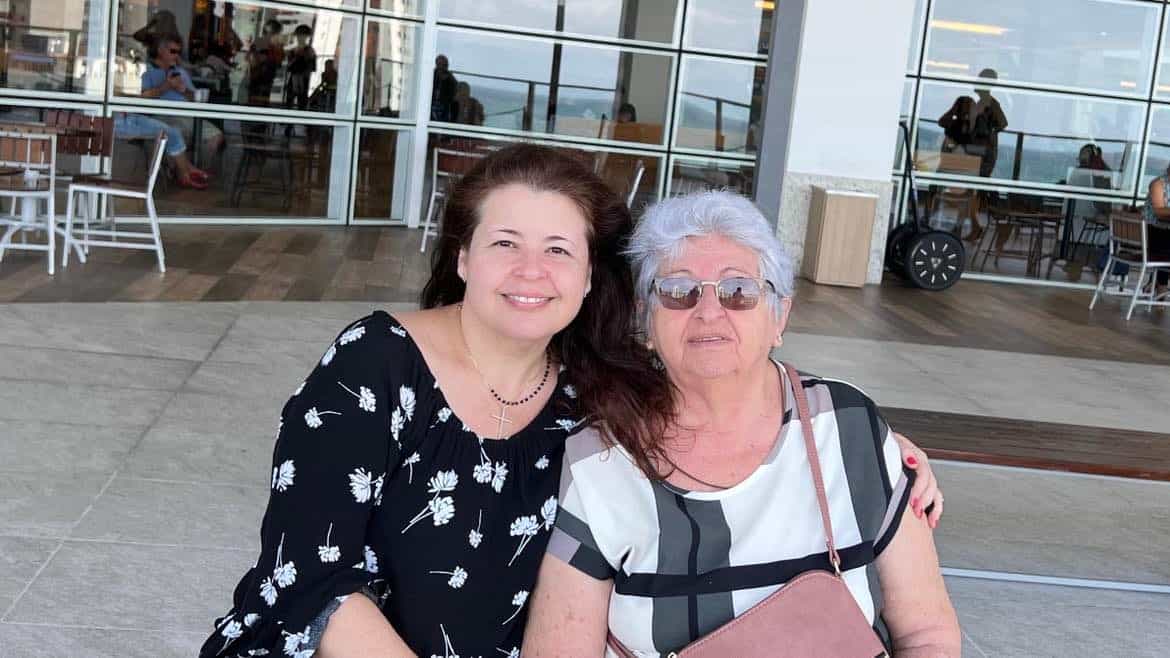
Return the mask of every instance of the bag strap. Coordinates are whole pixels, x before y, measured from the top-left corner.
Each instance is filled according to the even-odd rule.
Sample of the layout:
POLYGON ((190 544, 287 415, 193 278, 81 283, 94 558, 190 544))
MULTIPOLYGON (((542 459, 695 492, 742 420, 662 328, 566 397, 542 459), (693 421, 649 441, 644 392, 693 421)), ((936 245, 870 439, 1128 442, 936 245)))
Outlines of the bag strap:
POLYGON ((812 426, 812 418, 803 385, 795 368, 786 363, 781 363, 793 390, 798 414, 809 464, 816 491, 818 504, 826 537, 826 542, 830 559, 835 575, 841 577, 841 559, 835 547, 832 526, 819 458, 812 426))

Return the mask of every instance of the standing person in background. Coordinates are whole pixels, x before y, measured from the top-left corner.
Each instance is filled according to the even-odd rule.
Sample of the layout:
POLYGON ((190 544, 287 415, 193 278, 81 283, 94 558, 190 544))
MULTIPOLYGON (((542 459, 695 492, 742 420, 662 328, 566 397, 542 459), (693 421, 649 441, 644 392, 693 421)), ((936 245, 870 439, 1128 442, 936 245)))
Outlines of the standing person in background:
POLYGON ((281 39, 282 24, 273 18, 264 23, 262 34, 254 43, 249 54, 248 101, 249 105, 270 106, 273 86, 280 68, 284 61, 284 49, 281 39))
POLYGON ((301 24, 294 30, 294 47, 288 52, 288 88, 286 94, 288 100, 287 104, 299 110, 304 110, 308 108, 311 77, 316 68, 316 61, 317 55, 311 44, 312 30, 308 25, 301 24))
POLYGON ((433 78, 431 109, 431 120, 440 121, 453 121, 457 115, 455 101, 458 85, 457 79, 449 69, 448 57, 440 54, 436 57, 433 78))

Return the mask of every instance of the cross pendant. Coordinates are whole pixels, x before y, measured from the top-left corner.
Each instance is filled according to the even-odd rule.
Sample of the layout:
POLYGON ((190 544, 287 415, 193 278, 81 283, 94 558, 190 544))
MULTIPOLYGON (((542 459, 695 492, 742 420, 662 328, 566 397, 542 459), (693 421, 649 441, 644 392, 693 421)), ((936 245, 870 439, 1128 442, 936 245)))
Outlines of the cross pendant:
POLYGON ((506 417, 507 407, 502 405, 499 415, 493 415, 491 418, 498 421, 497 439, 501 439, 505 437, 504 430, 504 424, 512 424, 512 421, 506 417))

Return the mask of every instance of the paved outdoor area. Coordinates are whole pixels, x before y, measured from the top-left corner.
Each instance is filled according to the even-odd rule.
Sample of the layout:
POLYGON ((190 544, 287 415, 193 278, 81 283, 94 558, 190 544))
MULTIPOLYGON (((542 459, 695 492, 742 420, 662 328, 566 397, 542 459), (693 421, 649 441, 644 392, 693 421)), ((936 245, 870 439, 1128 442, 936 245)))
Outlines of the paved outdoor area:
MULTIPOLYGON (((211 628, 211 618, 227 609, 234 582, 256 557, 259 521, 268 492, 269 462, 279 408, 343 324, 377 306, 369 302, 0 304, 0 652, 0 656, 191 656, 211 628)), ((935 462, 947 499, 947 514, 936 536, 969 656, 1161 656, 1170 641, 1170 483, 949 462, 935 462), (1004 582, 1022 574, 1066 581, 1004 582)), ((1170 367, 835 336, 789 333, 782 355, 804 369, 857 382, 881 404, 904 409, 1149 432, 1165 432, 1164 391, 1170 390, 1170 367)))

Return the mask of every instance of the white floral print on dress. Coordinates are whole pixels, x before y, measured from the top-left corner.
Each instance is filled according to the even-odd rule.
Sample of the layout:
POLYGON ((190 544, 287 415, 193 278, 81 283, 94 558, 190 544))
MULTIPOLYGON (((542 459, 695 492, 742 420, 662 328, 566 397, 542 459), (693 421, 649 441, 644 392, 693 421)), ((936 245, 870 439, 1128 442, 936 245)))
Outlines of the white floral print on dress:
POLYGON ((371 497, 374 477, 372 472, 358 466, 353 472, 348 475, 350 491, 357 503, 365 503, 369 501, 371 497))
POLYGON ((273 583, 271 578, 266 578, 261 582, 260 592, 262 597, 267 605, 270 607, 274 606, 278 597, 278 592, 273 583))
POLYGON ((362 326, 357 326, 343 333, 338 340, 338 344, 343 346, 355 341, 363 337, 365 333, 365 328, 362 326))
POLYGON ((453 470, 439 471, 428 482, 428 492, 433 495, 432 500, 427 503, 426 507, 413 518, 402 531, 403 534, 424 518, 431 516, 434 526, 444 525, 452 519, 455 513, 454 497, 450 496, 441 496, 442 493, 454 491, 458 483, 458 474, 453 470))
POLYGON ((282 493, 294 484, 295 474, 295 466, 294 461, 290 459, 285 461, 277 467, 273 468, 272 489, 282 493))
POLYGON ((578 393, 574 386, 567 384, 562 389, 565 395, 570 398, 573 399, 577 398, 578 393))
POLYGON ((402 410, 396 407, 392 413, 391 418, 390 429, 392 438, 400 450, 402 447, 400 437, 401 432, 405 426, 405 419, 402 410))
POLYGON ((372 391, 368 388, 364 386, 359 386, 359 391, 355 392, 343 383, 338 380, 338 384, 351 395, 358 399, 358 404, 359 408, 366 412, 373 413, 376 411, 376 399, 372 391))
POLYGON ((399 390, 399 405, 402 409, 408 421, 412 419, 416 404, 416 400, 414 392, 412 388, 405 386, 401 386, 399 390))
POLYGON ((321 416, 330 415, 342 415, 340 412, 327 410, 325 411, 318 411, 316 407, 312 407, 305 413, 304 418, 307 426, 312 429, 316 429, 322 426, 324 422, 321 416))
POLYGON ((537 519, 536 515, 520 516, 514 520, 510 527, 510 535, 514 537, 521 537, 519 545, 513 556, 508 562, 508 566, 511 566, 516 558, 522 553, 524 549, 541 528, 541 524, 537 519))
POLYGON ((512 605, 517 607, 516 609, 510 617, 500 625, 505 625, 513 620, 519 613, 521 611, 527 600, 529 592, 525 590, 521 590, 515 594, 512 600, 512 605))
POLYGON ((541 509, 541 515, 544 521, 544 529, 551 530, 555 522, 558 506, 558 499, 554 496, 546 500, 541 509))
POLYGON ((508 470, 507 465, 503 462, 496 462, 494 467, 491 485, 493 489, 496 493, 501 493, 506 478, 508 474, 508 470))
POLYGON ((536 469, 540 470, 544 470, 548 468, 550 461, 546 455, 539 458, 534 464, 536 469))
POLYGON ((407 458, 404 463, 408 468, 408 484, 412 484, 413 476, 413 465, 420 463, 421 458, 420 454, 416 451, 407 458))
POLYGON ((407 334, 403 328, 396 326, 390 326, 390 332, 400 337, 405 338, 407 334))
POLYGON ((307 626, 304 631, 297 633, 290 633, 286 631, 280 631, 285 638, 283 651, 285 655, 295 658, 310 658, 315 650, 305 650, 305 645, 309 644, 311 640, 311 628, 307 626))
POLYGON ((325 540, 325 545, 318 545, 318 552, 319 558, 322 563, 336 563, 340 558, 340 550, 338 546, 331 544, 330 540, 333 524, 330 523, 325 540))
POLYGON ((464 585, 467 579, 468 575, 467 571, 458 565, 451 571, 430 571, 429 574, 447 575, 451 577, 448 580, 448 585, 453 589, 459 589, 464 585))
POLYGON ((226 624, 220 632, 222 636, 226 638, 223 648, 219 651, 224 651, 231 643, 242 635, 243 627, 240 622, 233 620, 226 624))
POLYGON ((331 345, 323 356, 320 362, 322 366, 328 366, 334 358, 337 350, 335 345, 331 344, 331 345))
POLYGON ((363 567, 368 573, 375 574, 379 573, 379 565, 377 556, 371 547, 367 545, 363 548, 364 556, 363 567))
POLYGON ((479 510, 477 527, 469 532, 469 543, 472 548, 478 548, 483 538, 481 531, 482 521, 482 510, 479 510))
POLYGON ((520 658, 520 651, 519 647, 514 647, 509 650, 507 649, 497 648, 497 651, 503 654, 508 658, 520 658))

